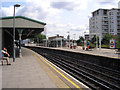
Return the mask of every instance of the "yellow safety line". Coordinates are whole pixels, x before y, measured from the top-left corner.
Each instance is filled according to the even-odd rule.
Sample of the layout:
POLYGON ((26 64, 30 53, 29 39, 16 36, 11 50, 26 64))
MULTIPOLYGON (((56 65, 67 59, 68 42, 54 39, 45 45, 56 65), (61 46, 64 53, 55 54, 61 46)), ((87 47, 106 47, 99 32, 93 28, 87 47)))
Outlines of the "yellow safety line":
MULTIPOLYGON (((47 72, 48 76, 51 78, 58 88, 71 88, 66 83, 63 83, 63 81, 59 77, 57 77, 57 75, 55 76, 55 78, 54 78, 54 76, 52 78, 50 74, 51 72, 49 73, 47 72), (58 79, 57 81, 55 79, 57 77, 58 79), (63 84, 61 84, 62 82, 63 84), (63 86, 61 87, 61 85, 63 86), (54 79, 53 78, 54 78, 54 79), (59 79, 60 79, 60 80, 59 79)), ((37 61, 41 65, 41 62, 40 62, 41 61, 40 58, 35 55, 34 56, 36 58, 37 61)), ((43 62, 45 65, 46 63, 44 63, 44 61, 43 62)), ((47 70, 43 67, 45 70, 47 70)), ((52 72, 53 74, 54 72, 52 72)), ((49 67, 48 67, 49 68, 49 67)))
POLYGON ((77 88, 79 88, 79 90, 83 90, 81 88, 69 79, 60 72, 54 67, 41 57, 39 56, 41 60, 43 60, 45 62, 52 68, 57 72, 68 81, 77 88))

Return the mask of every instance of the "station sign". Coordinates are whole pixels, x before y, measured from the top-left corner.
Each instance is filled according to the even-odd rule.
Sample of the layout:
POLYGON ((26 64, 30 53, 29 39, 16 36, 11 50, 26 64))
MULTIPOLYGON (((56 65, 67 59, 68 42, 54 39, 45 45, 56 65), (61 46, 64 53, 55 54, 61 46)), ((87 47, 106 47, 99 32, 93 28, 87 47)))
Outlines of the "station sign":
POLYGON ((110 42, 110 48, 115 48, 115 39, 111 39, 110 42))

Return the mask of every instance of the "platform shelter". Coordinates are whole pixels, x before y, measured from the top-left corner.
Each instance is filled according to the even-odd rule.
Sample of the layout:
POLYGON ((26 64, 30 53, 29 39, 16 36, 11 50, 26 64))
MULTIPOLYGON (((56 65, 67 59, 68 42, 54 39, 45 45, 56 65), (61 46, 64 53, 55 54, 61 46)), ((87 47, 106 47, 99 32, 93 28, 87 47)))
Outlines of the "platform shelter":
MULTIPOLYGON (((46 23, 39 21, 29 18, 22 16, 16 16, 15 19, 15 40, 19 40, 20 36, 18 35, 21 34, 21 39, 23 39, 32 38, 36 33, 40 33, 40 32, 44 31, 44 30, 46 23)), ((1 17, 0 20, 0 50, 4 47, 8 49, 9 52, 12 52, 13 46, 13 16, 9 17, 1 17)))

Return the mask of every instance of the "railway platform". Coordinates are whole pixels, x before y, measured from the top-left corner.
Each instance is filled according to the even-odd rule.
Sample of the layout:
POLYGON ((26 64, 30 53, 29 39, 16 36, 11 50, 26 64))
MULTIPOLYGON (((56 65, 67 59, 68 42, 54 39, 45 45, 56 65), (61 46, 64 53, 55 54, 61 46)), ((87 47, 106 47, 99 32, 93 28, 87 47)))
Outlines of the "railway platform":
MULTIPOLYGON (((116 53, 118 52, 114 49, 109 49, 101 48, 101 49, 100 51, 98 47, 97 49, 95 48, 91 50, 83 50, 81 46, 77 46, 77 48, 75 49, 70 49, 65 47, 59 48, 52 48, 55 49, 66 51, 74 52, 86 54, 98 56, 101 56, 111 58, 120 59, 120 53, 116 53)), ((51 48, 51 47, 50 46, 50 48, 51 48)))
POLYGON ((0 63, 0 67, 2 67, 2 86, 3 90, 6 88, 38 88, 42 89, 43 88, 50 89, 48 88, 58 89, 56 88, 69 89, 74 89, 84 90, 89 90, 89 88, 85 85, 82 83, 78 81, 74 78, 56 66, 48 61, 43 57, 36 53, 31 50, 24 48, 22 48, 22 57, 20 58, 16 58, 16 61, 14 62, 12 62, 12 58, 10 58, 11 65, 9 66, 8 67, 4 61, 4 63, 3 67, 0 63))

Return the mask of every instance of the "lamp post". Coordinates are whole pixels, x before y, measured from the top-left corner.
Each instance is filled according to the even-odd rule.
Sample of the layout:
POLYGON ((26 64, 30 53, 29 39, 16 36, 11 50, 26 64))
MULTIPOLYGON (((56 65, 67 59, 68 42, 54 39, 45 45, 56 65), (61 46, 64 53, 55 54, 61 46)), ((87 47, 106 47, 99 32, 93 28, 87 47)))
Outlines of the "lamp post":
POLYGON ((61 38, 61 49, 62 47, 62 36, 61 38))
POLYGON ((101 51, 101 33, 99 36, 99 51, 101 51))
POLYGON ((20 7, 20 5, 19 4, 15 4, 14 7, 14 8, 13 21, 13 62, 15 62, 15 7, 20 7))
POLYGON ((98 42, 97 35, 98 33, 97 32, 98 26, 96 29, 96 51, 98 47, 98 42))
POLYGON ((98 47, 98 42, 97 39, 98 41, 97 36, 97 31, 96 33, 96 50, 98 47))
POLYGON ((99 51, 101 51, 101 31, 99 31, 99 51))
POLYGON ((96 50, 98 47, 98 43, 97 34, 99 38, 99 51, 101 51, 101 31, 100 33, 99 28, 97 26, 96 32, 96 50), (98 30, 99 32, 97 33, 98 30))
POLYGON ((57 39, 58 38, 59 38, 59 35, 60 34, 56 34, 56 42, 56 46, 58 49, 58 41, 59 39, 57 39))

